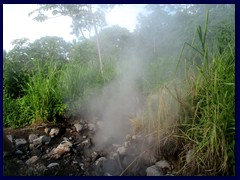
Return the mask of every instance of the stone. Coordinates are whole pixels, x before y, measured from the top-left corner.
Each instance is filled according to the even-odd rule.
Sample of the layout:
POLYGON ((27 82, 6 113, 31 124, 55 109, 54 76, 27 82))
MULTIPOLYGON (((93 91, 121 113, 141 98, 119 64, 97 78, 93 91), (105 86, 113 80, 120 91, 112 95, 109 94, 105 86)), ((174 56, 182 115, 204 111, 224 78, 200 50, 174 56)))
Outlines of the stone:
POLYGON ((24 153, 20 150, 18 150, 14 153, 20 155, 24 153))
POLYGON ((77 132, 80 132, 83 128, 83 126, 79 123, 75 123, 74 126, 77 132))
POLYGON ((104 160, 105 162, 106 158, 104 157, 102 157, 100 158, 95 161, 95 165, 99 167, 100 166, 102 166, 104 160))
POLYGON ((44 132, 48 135, 50 131, 51 128, 47 127, 44 129, 44 132))
POLYGON ((47 167, 47 168, 51 168, 57 166, 59 166, 59 163, 50 163, 47 167))
POLYGON ((20 147, 19 146, 27 144, 27 141, 25 139, 21 138, 22 139, 16 139, 15 142, 16 147, 20 147))
POLYGON ((142 157, 142 160, 147 164, 155 164, 157 161, 157 159, 154 154, 151 150, 147 150, 149 151, 146 151, 142 157))
POLYGON ((30 144, 34 143, 33 142, 33 140, 37 139, 39 137, 35 134, 30 134, 28 139, 30 144))
POLYGON ((57 159, 59 158, 64 154, 70 151, 72 149, 70 149, 72 145, 71 142, 67 141, 64 141, 60 143, 56 148, 52 149, 53 150, 49 153, 48 157, 49 156, 52 158, 57 159))
POLYGON ((33 156, 25 162, 27 165, 30 165, 36 162, 39 158, 38 156, 33 156))
POLYGON ((51 139, 50 137, 43 135, 45 136, 41 136, 42 140, 42 143, 47 145, 48 144, 50 143, 51 139))
POLYGON ((91 146, 91 142, 90 138, 89 138, 85 140, 81 143, 84 147, 89 148, 91 146))
POLYGON ((94 151, 94 152, 91 153, 92 160, 94 163, 99 156, 99 154, 98 153, 94 151))
POLYGON ((49 136, 52 138, 58 135, 60 130, 59 128, 52 128, 49 133, 49 136))
POLYGON ((38 146, 42 145, 42 137, 38 137, 40 138, 34 139, 32 145, 33 143, 34 147, 38 147, 38 146))
POLYGON ((13 144, 13 136, 11 135, 6 135, 6 136, 13 144))
POLYGON ((152 166, 147 168, 146 170, 147 176, 163 176, 164 175, 162 171, 159 169, 157 169, 159 168, 155 165, 152 166))
POLYGON ((164 160, 160 160, 162 161, 159 161, 156 163, 155 164, 158 168, 163 169, 168 168, 166 169, 170 169, 170 163, 169 165, 168 161, 164 160))

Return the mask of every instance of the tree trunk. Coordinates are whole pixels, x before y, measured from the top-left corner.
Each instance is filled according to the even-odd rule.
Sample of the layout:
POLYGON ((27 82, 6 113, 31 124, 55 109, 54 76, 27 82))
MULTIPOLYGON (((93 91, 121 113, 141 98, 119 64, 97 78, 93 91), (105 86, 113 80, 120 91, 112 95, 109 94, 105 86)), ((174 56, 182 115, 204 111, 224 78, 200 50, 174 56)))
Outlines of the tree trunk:
POLYGON ((103 75, 103 67, 101 55, 101 51, 100 46, 98 33, 95 20, 92 10, 91 5, 87 6, 89 7, 89 11, 90 11, 93 23, 95 33, 96 37, 97 49, 98 51, 99 63, 101 75, 103 75))

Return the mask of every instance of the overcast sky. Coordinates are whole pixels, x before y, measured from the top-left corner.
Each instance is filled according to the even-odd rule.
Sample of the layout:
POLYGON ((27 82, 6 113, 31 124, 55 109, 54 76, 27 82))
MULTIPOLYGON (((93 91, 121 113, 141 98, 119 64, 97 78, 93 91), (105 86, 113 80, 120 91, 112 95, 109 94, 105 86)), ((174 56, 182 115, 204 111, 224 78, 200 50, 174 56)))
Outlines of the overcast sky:
MULTIPOLYGON (((23 38, 28 38, 31 42, 44 36, 56 36, 63 37, 67 41, 72 41, 75 37, 74 35, 70 35, 71 29, 70 27, 71 23, 71 19, 68 17, 61 17, 48 20, 44 22, 37 22, 32 20, 33 17, 29 17, 28 13, 39 7, 34 4, 15 4, 17 5, 9 4, 3 4, 3 49, 8 51, 12 49, 11 42, 16 39, 23 38)), ((106 20, 109 26, 117 24, 122 27, 125 27, 131 31, 133 31, 137 22, 136 18, 139 12, 143 11, 144 5, 132 4, 126 4, 128 5, 115 6, 106 16, 106 20)))

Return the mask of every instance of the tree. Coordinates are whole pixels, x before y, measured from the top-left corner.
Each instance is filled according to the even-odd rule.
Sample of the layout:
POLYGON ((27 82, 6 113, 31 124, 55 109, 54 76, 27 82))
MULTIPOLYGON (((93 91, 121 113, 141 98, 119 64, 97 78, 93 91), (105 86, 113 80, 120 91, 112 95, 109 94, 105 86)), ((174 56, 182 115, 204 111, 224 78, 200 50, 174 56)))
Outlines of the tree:
POLYGON ((120 27, 115 25, 116 26, 108 27, 110 28, 105 28, 99 32, 99 38, 101 42, 101 44, 103 55, 104 57, 113 58, 117 57, 118 60, 120 56, 126 48, 128 48, 129 43, 130 45, 131 36, 132 36, 128 29, 120 27))
POLYGON ((47 36, 36 40, 32 43, 30 45, 30 50, 29 50, 32 58, 39 59, 40 59, 43 61, 52 60, 60 62, 58 63, 63 63, 67 61, 69 58, 69 53, 71 46, 71 44, 64 41, 64 39, 59 37, 53 36, 47 36))
POLYGON ((94 6, 90 4, 41 4, 39 8, 29 13, 29 15, 31 15, 36 12, 38 13, 34 20, 42 22, 50 18, 44 14, 44 11, 51 11, 53 16, 68 16, 72 18, 72 33, 79 37, 80 35, 85 38, 84 31, 86 31, 91 32, 92 28, 94 29, 96 37, 96 41, 98 52, 99 59, 99 63, 101 74, 103 73, 102 66, 101 52, 99 40, 97 27, 101 27, 106 24, 105 23, 105 11, 114 6, 112 5, 94 5, 94 6), (92 10, 95 9, 95 11, 92 10))

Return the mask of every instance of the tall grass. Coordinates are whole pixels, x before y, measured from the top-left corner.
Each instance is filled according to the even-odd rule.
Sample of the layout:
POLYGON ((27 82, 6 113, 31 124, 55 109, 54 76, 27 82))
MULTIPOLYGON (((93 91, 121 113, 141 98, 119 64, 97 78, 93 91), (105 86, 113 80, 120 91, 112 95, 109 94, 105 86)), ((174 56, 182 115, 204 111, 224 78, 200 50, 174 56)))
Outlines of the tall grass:
POLYGON ((68 107, 68 109, 70 113, 74 113, 79 110, 82 106, 87 97, 91 95, 93 89, 98 88, 99 88, 109 81, 114 77, 114 62, 105 60, 107 61, 104 62, 103 75, 100 74, 99 67, 97 63, 91 62, 87 63, 83 63, 73 62, 68 64, 63 68, 63 72, 60 78, 59 83, 59 87, 63 101, 68 107))
POLYGON ((58 88, 58 79, 61 72, 58 67, 58 64, 53 61, 47 63, 41 64, 40 61, 36 61, 33 76, 29 78, 29 82, 27 82, 27 86, 25 88, 25 96, 21 98, 21 110, 25 118, 29 118, 30 124, 35 123, 48 122, 53 121, 51 122, 56 122, 56 117, 62 115, 66 107, 62 102, 62 98, 61 98, 59 89, 58 88))
POLYGON ((194 109, 194 113, 188 117, 188 124, 190 124, 189 128, 184 129, 183 135, 190 143, 194 144, 195 158, 200 173, 208 175, 235 175, 235 163, 234 146, 235 142, 234 138, 235 132, 235 85, 235 57, 233 44, 229 44, 225 49, 224 53, 214 53, 211 59, 208 56, 208 49, 204 39, 205 39, 207 28, 208 13, 207 15, 204 33, 200 29, 198 26, 197 34, 199 38, 201 46, 199 49, 192 44, 186 44, 192 49, 200 54, 202 62, 201 67, 191 62, 197 70, 196 74, 186 71, 187 81, 189 85, 189 90, 192 94, 189 103, 194 109))

